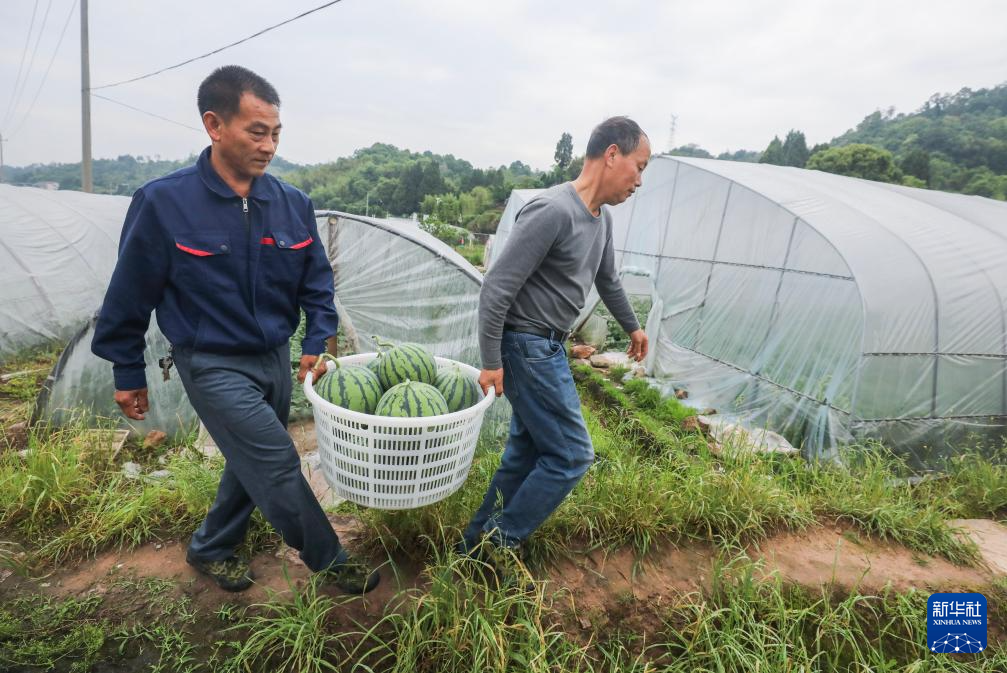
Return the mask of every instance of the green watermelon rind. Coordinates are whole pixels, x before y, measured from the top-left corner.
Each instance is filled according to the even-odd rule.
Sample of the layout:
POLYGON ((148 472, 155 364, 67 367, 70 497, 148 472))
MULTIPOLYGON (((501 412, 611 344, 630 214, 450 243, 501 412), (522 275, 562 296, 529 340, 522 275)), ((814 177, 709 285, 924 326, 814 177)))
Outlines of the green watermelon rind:
POLYGON ((396 385, 406 381, 420 382, 435 386, 437 374, 437 364, 432 354, 420 345, 405 343, 396 346, 380 354, 380 362, 377 366, 379 379, 383 388, 386 392, 396 385))
MULTIPOLYGON (((358 356, 348 356, 352 358, 360 358, 351 364, 339 361, 345 358, 336 358, 330 354, 323 354, 322 359, 333 360, 334 366, 330 366, 330 372, 336 368, 353 366, 363 368, 373 372, 372 366, 384 356, 385 351, 372 354, 362 354, 358 356), (366 359, 361 356, 373 355, 366 359)), ((463 364, 450 360, 439 361, 435 358, 434 363, 438 368, 438 375, 448 371, 458 371, 462 376, 466 376, 467 367, 463 370, 463 364)), ((377 409, 372 413, 358 411, 344 407, 338 407, 346 412, 353 414, 360 414, 362 422, 362 417, 379 415, 377 409)), ((458 413, 471 410, 471 406, 460 410, 457 412, 450 409, 445 398, 446 410, 438 414, 452 416, 458 413)), ((430 418, 434 416, 410 416, 398 415, 396 416, 382 416, 386 418, 394 418, 404 420, 410 418, 430 418)), ((317 389, 314 385, 312 392, 324 402, 333 406, 338 406, 317 394, 317 389)), ((481 403, 486 397, 479 389, 477 398, 473 406, 481 403)), ((381 344, 388 348, 393 348, 392 344, 381 344)), ((315 382, 316 386, 321 384, 324 378, 315 382)), ((382 398, 387 391, 383 389, 382 398)), ((435 390, 437 385, 431 385, 435 390)), ((444 398, 443 392, 440 397, 444 398)))
POLYGON ((390 388, 382 397, 375 411, 375 415, 398 418, 418 418, 445 415, 449 413, 447 403, 438 389, 432 385, 421 382, 407 380, 390 388))
POLYGON ((439 370, 436 380, 436 386, 445 398, 450 413, 452 413, 466 409, 478 403, 482 396, 479 384, 466 374, 457 366, 439 370))
POLYGON ((319 380, 315 387, 315 392, 324 400, 339 407, 360 413, 373 414, 383 393, 379 380, 369 369, 360 365, 344 365, 329 356, 336 364, 328 373, 319 380))

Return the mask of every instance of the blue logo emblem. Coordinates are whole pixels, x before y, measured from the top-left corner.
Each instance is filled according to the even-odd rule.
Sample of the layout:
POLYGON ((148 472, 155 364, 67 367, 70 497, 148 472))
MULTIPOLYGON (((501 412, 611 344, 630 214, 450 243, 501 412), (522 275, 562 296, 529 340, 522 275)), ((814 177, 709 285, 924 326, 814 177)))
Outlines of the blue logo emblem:
POLYGON ((935 653, 979 653, 987 647, 987 600, 981 593, 936 593, 929 596, 927 608, 927 630, 928 648, 935 653))

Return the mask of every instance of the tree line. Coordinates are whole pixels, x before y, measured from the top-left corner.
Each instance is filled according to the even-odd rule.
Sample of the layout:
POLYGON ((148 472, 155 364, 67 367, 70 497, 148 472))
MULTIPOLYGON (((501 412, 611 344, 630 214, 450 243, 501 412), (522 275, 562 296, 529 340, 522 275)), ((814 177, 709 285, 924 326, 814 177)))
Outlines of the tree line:
MULTIPOLYGON (((695 144, 674 148, 673 155, 755 162, 820 170, 872 180, 1003 199, 1007 198, 1007 83, 988 89, 963 89, 954 94, 935 94, 913 113, 896 113, 893 109, 873 111, 854 128, 828 142, 808 147, 804 132, 795 129, 773 138, 762 152, 744 149, 715 156, 695 144)), ((494 233, 506 200, 513 189, 548 187, 577 177, 584 159, 573 155, 573 136, 563 132, 555 146, 553 165, 547 170, 535 170, 521 161, 489 168, 477 168, 464 159, 429 151, 415 152, 379 142, 331 162, 306 167, 275 157, 269 169, 309 194, 316 207, 383 217, 420 215, 430 230, 443 237, 458 238, 454 226, 481 233, 494 233)), ((149 180, 193 163, 195 156, 178 161, 127 155, 93 162, 96 192, 128 195, 149 180)), ((3 181, 25 184, 54 180, 64 189, 80 189, 80 164, 74 163, 5 167, 3 181)))
MULTIPOLYGON (((1007 83, 992 88, 975 90, 964 88, 954 94, 935 94, 913 113, 896 113, 893 108, 868 114, 856 127, 827 143, 818 144, 809 149, 803 132, 791 129, 782 140, 776 135, 762 152, 742 151, 718 154, 717 159, 749 161, 819 170, 877 181, 983 196, 1003 200, 1007 199, 1007 87, 1007 83)), ((714 158, 709 152, 694 144, 672 149, 674 155, 714 158)))

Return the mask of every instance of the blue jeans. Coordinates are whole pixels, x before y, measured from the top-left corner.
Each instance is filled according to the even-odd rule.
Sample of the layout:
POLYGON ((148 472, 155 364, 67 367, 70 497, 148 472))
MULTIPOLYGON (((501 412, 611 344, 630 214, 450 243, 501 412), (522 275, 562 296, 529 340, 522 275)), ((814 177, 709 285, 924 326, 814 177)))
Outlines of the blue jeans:
POLYGON ((593 462, 594 451, 581 411, 580 402, 568 363, 564 345, 556 340, 520 332, 504 331, 501 345, 504 374, 504 391, 513 409, 510 432, 501 461, 482 504, 464 531, 465 541, 470 547, 476 544, 481 534, 489 533, 496 544, 515 546, 525 540, 541 525, 578 483, 593 462))
POLYGON ((222 355, 175 348, 174 361, 190 401, 226 460, 215 500, 202 524, 190 540, 188 551, 193 558, 210 561, 229 558, 244 541, 252 512, 257 507, 290 547, 298 550, 303 561, 312 571, 320 571, 346 560, 347 555, 321 506, 301 472, 300 459, 286 429, 292 388, 289 347, 285 345, 269 352, 245 355, 222 355))

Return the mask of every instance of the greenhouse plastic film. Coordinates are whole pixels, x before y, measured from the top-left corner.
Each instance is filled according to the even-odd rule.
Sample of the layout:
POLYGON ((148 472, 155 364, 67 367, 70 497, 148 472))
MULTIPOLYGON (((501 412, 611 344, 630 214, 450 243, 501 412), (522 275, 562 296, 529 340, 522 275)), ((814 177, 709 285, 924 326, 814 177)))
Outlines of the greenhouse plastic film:
POLYGON ((0 362, 22 350, 53 341, 70 339, 99 307, 116 260, 119 234, 130 200, 126 197, 98 195, 67 191, 56 191, 0 184, 0 298, 0 362))
MULTIPOLYGON (((634 198, 612 209, 617 256, 622 270, 643 268, 652 278, 653 308, 647 324, 652 350, 647 369, 669 389, 673 385, 689 389, 690 403, 779 431, 809 456, 836 457, 844 443, 879 439, 918 466, 936 466, 963 444, 989 446, 1003 435, 1007 413, 1007 264, 1007 204, 981 198, 899 187, 801 169, 744 163, 661 156, 653 159, 634 198)), ((582 317, 591 313, 598 298, 594 293, 582 317)))
MULTIPOLYGON (((323 213, 317 217, 320 237, 332 264, 336 288, 336 305, 343 327, 359 351, 375 351, 371 335, 393 342, 413 341, 427 346, 436 353, 478 366, 477 311, 481 275, 456 252, 419 229, 351 215, 323 213)), ((111 364, 89 353, 93 323, 80 330, 61 357, 41 399, 40 410, 50 420, 64 423, 73 413, 116 418, 139 434, 151 429, 164 430, 180 438, 194 427, 195 417, 176 374, 163 383, 156 359, 167 353, 167 342, 153 323, 147 335, 146 370, 152 409, 143 423, 129 422, 119 413, 113 402, 114 385, 111 364)), ((493 433, 504 432, 510 409, 502 399, 494 404, 486 428, 493 433)), ((111 239, 102 254, 108 254, 114 263, 116 244, 111 239)), ((102 286, 95 302, 99 305, 105 290, 102 286)))
MULTIPOLYGON (((358 353, 378 350, 373 337, 395 343, 409 342, 421 344, 436 355, 481 367, 478 343, 478 305, 482 276, 473 266, 451 248, 415 226, 351 215, 336 213, 330 217, 327 249, 334 272, 337 305, 344 329, 358 353)), ((511 410, 502 397, 488 412, 486 424, 494 435, 504 432, 511 410)))

